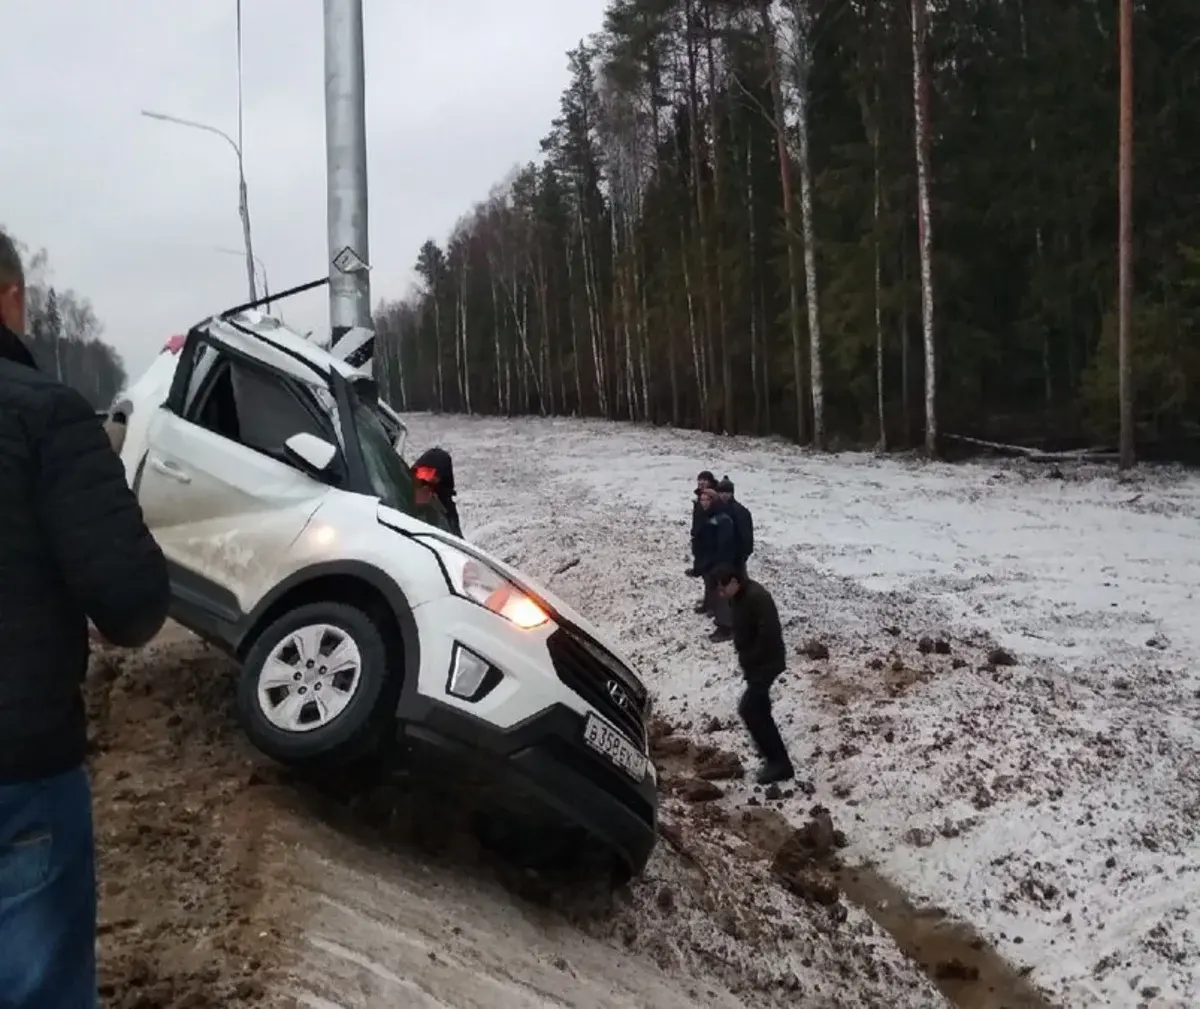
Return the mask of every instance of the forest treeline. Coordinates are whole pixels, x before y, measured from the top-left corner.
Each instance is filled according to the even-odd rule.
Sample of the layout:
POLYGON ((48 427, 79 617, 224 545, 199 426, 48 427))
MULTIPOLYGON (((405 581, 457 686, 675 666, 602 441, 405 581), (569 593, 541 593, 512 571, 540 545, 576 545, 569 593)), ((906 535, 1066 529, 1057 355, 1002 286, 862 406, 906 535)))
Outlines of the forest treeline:
POLYGON ((115 349, 101 339, 103 328, 89 300, 70 289, 58 289, 49 282, 50 270, 48 255, 44 249, 32 253, 21 245, 26 271, 28 323, 26 341, 39 367, 76 389, 97 409, 106 409, 125 384, 127 377, 123 361, 115 349))
MULTIPOLYGON (((1109 0, 612 0, 600 31, 568 54, 571 78, 537 158, 515 171, 461 220, 446 243, 426 242, 416 260, 421 287, 378 310, 377 373, 403 409, 593 415, 733 432, 782 434, 804 443, 910 445, 923 440, 927 405, 942 432, 1011 441, 1115 440, 1117 424, 1118 2, 1109 0)), ((1193 432, 1200 398, 1200 5, 1192 0, 1135 3, 1133 382, 1139 438, 1175 438, 1193 432)))

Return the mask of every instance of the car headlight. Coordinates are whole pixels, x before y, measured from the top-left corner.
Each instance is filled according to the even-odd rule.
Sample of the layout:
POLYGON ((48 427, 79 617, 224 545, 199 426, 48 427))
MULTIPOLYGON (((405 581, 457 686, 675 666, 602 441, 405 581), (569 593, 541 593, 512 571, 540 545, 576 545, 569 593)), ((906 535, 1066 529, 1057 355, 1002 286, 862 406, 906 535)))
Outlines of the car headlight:
POLYGON ((488 564, 439 540, 437 550, 443 561, 454 592, 505 618, 521 629, 532 630, 547 624, 551 619, 539 603, 488 564))

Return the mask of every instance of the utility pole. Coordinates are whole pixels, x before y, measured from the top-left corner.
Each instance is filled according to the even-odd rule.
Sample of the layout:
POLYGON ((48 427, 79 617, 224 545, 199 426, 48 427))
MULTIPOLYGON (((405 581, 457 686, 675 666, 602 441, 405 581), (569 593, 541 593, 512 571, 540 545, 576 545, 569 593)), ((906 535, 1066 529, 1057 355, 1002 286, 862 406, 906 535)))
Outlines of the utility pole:
POLYGON ((370 372, 374 343, 369 274, 368 197, 365 109, 365 78, 362 0, 324 0, 328 233, 330 261, 330 308, 331 344, 347 362, 370 372))
POLYGON ((237 76, 237 141, 235 147, 238 159, 239 183, 239 210, 242 224, 248 287, 252 301, 258 297, 255 288, 255 257, 253 251, 248 199, 243 161, 244 139, 243 125, 244 117, 242 56, 242 9, 241 0, 237 0, 235 10, 236 22, 237 76))
POLYGON ((1135 465, 1133 390, 1131 355, 1133 286, 1133 232, 1132 209, 1133 187, 1133 60, 1132 56, 1133 0, 1120 0, 1119 50, 1120 64, 1119 151, 1118 348, 1119 405, 1120 424, 1119 441, 1119 468, 1126 471, 1135 465))
POLYGON ((248 288, 251 301, 257 300, 254 267, 255 258, 252 245, 247 190, 242 152, 239 143, 222 130, 203 123, 154 111, 143 110, 141 114, 145 117, 209 133, 222 138, 232 149, 237 157, 239 205, 239 215, 242 222, 245 260, 246 264, 248 288))

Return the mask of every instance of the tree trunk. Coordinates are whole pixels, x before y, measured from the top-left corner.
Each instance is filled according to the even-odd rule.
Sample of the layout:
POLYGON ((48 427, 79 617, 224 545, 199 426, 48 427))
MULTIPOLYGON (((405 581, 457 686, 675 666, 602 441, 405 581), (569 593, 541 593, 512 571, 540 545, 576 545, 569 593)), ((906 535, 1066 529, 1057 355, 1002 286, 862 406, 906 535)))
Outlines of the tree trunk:
POLYGON ((1128 470, 1135 465, 1134 396, 1131 355, 1133 296, 1133 228, 1132 211, 1133 189, 1133 58, 1132 54, 1133 0, 1120 0, 1119 54, 1120 58, 1119 159, 1118 338, 1119 409, 1120 421, 1119 448, 1119 465, 1122 470, 1128 470))
POLYGON ((786 238, 789 298, 789 318, 792 349, 797 443, 802 444, 807 440, 801 318, 799 306, 799 274, 793 228, 793 205, 789 154, 784 123, 784 104, 777 60, 775 30, 770 17, 769 3, 763 1, 760 10, 772 95, 774 123, 781 177, 782 208, 786 238))
POLYGON ((467 303, 468 297, 468 267, 464 265, 461 281, 461 302, 462 306, 461 319, 462 375, 463 393, 466 411, 468 415, 473 413, 471 397, 467 303))
POLYGON ((556 413, 555 393, 551 374, 549 313, 548 300, 548 283, 543 252, 539 246, 535 271, 538 300, 538 312, 541 325, 541 340, 540 353, 541 383, 546 392, 546 408, 551 415, 556 413))
POLYGON ((720 125, 722 104, 719 100, 715 52, 713 41, 715 30, 712 0, 706 0, 706 50, 710 121, 710 147, 713 177, 711 190, 711 218, 710 223, 716 290, 716 330, 718 350, 721 361, 722 391, 722 418, 721 429, 728 434, 736 433, 731 349, 727 328, 725 297, 724 259, 722 251, 720 220, 723 185, 723 159, 720 150, 720 125))
POLYGON ((575 409, 576 416, 583 416, 584 412, 579 347, 577 315, 575 308, 575 295, 573 263, 573 251, 568 244, 566 259, 567 267, 568 297, 568 305, 573 364, 573 374, 576 394, 575 409))
POLYGON ((882 250, 881 233, 882 189, 880 154, 879 91, 876 84, 872 114, 871 140, 873 159, 873 282, 874 306, 876 403, 878 426, 878 451, 887 452, 888 446, 885 405, 884 362, 884 337, 882 307, 882 250))
POLYGON ((506 401, 507 372, 500 336, 500 314, 497 284, 497 271, 494 264, 489 271, 490 279, 490 290, 493 314, 492 319, 496 390, 496 412, 511 417, 511 404, 506 401))
MULTIPOLYGON (((1045 269, 1044 250, 1044 239, 1041 221, 1038 154, 1038 138, 1031 119, 1028 141, 1035 203, 1035 223, 1034 230, 1036 272, 1041 275, 1045 269)), ((1050 417, 1053 404, 1053 385, 1050 332, 1042 311, 1042 306, 1038 304, 1038 323, 1041 334, 1041 363, 1043 375, 1043 388, 1048 434, 1050 417)), ((1020 0, 1017 7, 1020 29, 1022 58, 1025 63, 1025 81, 1029 80, 1032 75, 1032 69, 1029 65, 1029 32, 1027 16, 1028 0, 1020 0)))
POLYGON ((928 457, 937 457, 938 432, 936 408, 937 365, 934 322, 935 298, 932 256, 932 220, 930 196, 931 127, 929 121, 930 109, 928 71, 926 65, 927 21, 927 0, 911 0, 911 24, 916 158, 918 181, 918 212, 925 377, 925 450, 928 457))
POLYGON ((713 308, 712 287, 708 282, 709 261, 708 224, 701 177, 700 124, 698 105, 698 60, 694 28, 694 9, 692 0, 685 0, 684 11, 688 75, 687 104, 691 162, 691 180, 700 250, 700 282, 704 317, 703 341, 704 379, 705 388, 702 425, 706 430, 713 427, 711 407, 711 370, 714 357, 713 346, 713 308))
POLYGON ((902 227, 901 234, 900 251, 901 301, 899 322, 901 351, 901 405, 904 445, 911 446, 913 439, 913 425, 911 395, 911 335, 909 327, 910 319, 907 230, 902 227))
POLYGON ((801 37, 797 38, 798 62, 796 69, 796 86, 798 98, 797 123, 801 188, 801 209, 804 255, 804 266, 810 345, 809 356, 813 418, 813 444, 816 449, 824 450, 826 446, 824 415, 822 347, 816 265, 816 247, 809 136, 809 83, 813 50, 811 42, 812 16, 807 0, 799 0, 796 13, 798 31, 801 37))
POLYGON ((436 284, 432 291, 434 308, 436 371, 436 400, 438 413, 445 412, 444 383, 444 353, 443 348, 439 292, 436 284))
MULTIPOLYGON (((649 51, 652 58, 647 70, 647 76, 650 99, 650 112, 656 180, 660 169, 659 154, 661 148, 661 135, 659 117, 659 95, 661 90, 660 65, 652 43, 649 51)), ((666 326, 667 359, 671 397, 671 424, 677 427, 680 422, 679 381, 674 327, 666 326)), ((648 317, 645 310, 646 296, 646 284, 643 280, 642 288, 643 312, 643 324, 648 326, 648 317)), ((658 264, 661 271, 667 257, 664 247, 658 257, 658 264)), ((643 353, 646 354, 646 339, 643 343, 643 353)))
POLYGON ((458 393, 458 405, 460 411, 466 412, 465 395, 463 381, 463 343, 462 339, 464 307, 463 302, 464 298, 463 291, 464 284, 460 282, 458 291, 455 296, 454 337, 455 374, 458 393))
POLYGON ((579 211, 579 225, 581 230, 585 294, 588 310, 590 335, 599 415, 606 417, 610 416, 603 344, 604 340, 598 306, 599 293, 595 282, 594 259, 594 252, 589 252, 588 231, 590 230, 581 205, 579 211))
POLYGON ((753 402, 753 424, 755 433, 762 433, 762 389, 760 383, 758 345, 759 337, 758 324, 758 293, 757 242, 753 177, 753 135, 748 133, 746 145, 745 172, 745 195, 748 225, 749 293, 749 305, 750 337, 749 341, 753 402))

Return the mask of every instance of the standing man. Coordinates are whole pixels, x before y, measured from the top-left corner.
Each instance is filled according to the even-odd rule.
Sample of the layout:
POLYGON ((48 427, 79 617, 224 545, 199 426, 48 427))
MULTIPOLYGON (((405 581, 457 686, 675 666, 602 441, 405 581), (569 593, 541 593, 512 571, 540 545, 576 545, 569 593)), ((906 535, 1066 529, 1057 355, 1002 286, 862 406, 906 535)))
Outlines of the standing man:
POLYGON ((734 524, 737 541, 737 554, 736 563, 744 577, 748 560, 754 549, 754 537, 752 513, 735 496, 735 486, 728 476, 724 476, 718 486, 718 492, 734 524))
POLYGON ((455 534, 441 498, 437 495, 438 473, 434 468, 426 465, 417 465, 413 467, 415 517, 436 528, 455 534))
POLYGON ((438 446, 425 451, 414 464, 414 472, 424 469, 428 473, 432 473, 433 477, 429 483, 441 506, 441 510, 446 520, 446 530, 460 538, 464 538, 455 500, 456 492, 451 454, 438 446))
POLYGON ((713 574, 721 595, 732 605, 734 645, 746 684, 738 711, 764 763, 756 779, 762 786, 794 778, 794 770, 784 742, 772 714, 770 691, 772 684, 786 670, 786 653, 776 603, 763 586, 747 577, 732 564, 715 569, 713 574))
MULTIPOLYGON (((704 490, 716 486, 716 480, 713 472, 705 470, 698 473, 694 495, 690 540, 693 559, 693 564, 685 573, 690 577, 699 577, 698 562, 698 546, 701 530, 707 517, 701 502, 701 496, 704 490)), ((709 595, 707 588, 695 608, 697 614, 711 613, 709 595)))
POLYGON ((713 615, 716 627, 710 638, 715 644, 733 640, 733 620, 729 602, 719 592, 713 573, 723 565, 736 565, 736 533, 732 520, 714 487, 705 487, 700 496, 703 518, 698 539, 697 570, 704 579, 707 608, 713 615))
POLYGON ((0 638, 4 645, 0 666, 0 1003, 11 1009, 92 1009, 97 1005, 95 865, 90 787, 86 770, 87 730, 82 690, 89 655, 89 617, 99 635, 118 646, 139 646, 155 635, 165 621, 169 603, 168 573, 163 555, 148 531, 121 464, 95 412, 80 394, 39 371, 21 338, 27 322, 23 268, 15 244, 0 231, 0 638))

